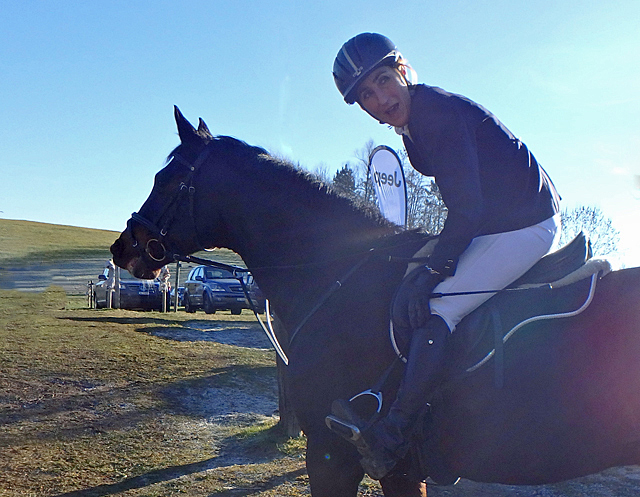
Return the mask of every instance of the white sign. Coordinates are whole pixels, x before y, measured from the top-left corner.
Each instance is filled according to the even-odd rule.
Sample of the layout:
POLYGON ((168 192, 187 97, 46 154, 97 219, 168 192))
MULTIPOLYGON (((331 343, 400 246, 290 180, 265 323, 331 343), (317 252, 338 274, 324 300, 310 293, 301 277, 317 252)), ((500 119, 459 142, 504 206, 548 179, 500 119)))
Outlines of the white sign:
POLYGON ((407 201, 406 184, 401 162, 394 150, 389 147, 383 145, 375 148, 372 152, 369 159, 369 170, 380 209, 384 217, 395 224, 406 227, 407 217, 406 205, 407 201))

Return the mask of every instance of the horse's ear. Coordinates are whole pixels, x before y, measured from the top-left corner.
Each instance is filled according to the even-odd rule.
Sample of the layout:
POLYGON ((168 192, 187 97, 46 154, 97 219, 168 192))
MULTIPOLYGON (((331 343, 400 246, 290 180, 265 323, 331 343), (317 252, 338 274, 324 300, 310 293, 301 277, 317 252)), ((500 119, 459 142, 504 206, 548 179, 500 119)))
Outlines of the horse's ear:
POLYGON ((174 106, 174 114, 177 126, 180 139, 183 144, 195 144, 195 142, 201 142, 201 139, 198 135, 195 128, 186 119, 181 112, 177 106, 174 106))
POLYGON ((202 119, 203 118, 199 118, 199 123, 197 131, 200 136, 207 138, 213 139, 213 136, 209 130, 206 124, 202 119))

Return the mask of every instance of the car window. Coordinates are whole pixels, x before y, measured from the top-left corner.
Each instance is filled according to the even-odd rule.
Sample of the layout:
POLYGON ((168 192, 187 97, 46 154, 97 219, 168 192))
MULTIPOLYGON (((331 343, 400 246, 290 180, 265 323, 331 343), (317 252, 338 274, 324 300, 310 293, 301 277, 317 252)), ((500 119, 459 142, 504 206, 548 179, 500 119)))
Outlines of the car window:
POLYGON ((223 270, 224 269, 210 268, 205 269, 206 279, 233 278, 233 274, 229 271, 223 270))

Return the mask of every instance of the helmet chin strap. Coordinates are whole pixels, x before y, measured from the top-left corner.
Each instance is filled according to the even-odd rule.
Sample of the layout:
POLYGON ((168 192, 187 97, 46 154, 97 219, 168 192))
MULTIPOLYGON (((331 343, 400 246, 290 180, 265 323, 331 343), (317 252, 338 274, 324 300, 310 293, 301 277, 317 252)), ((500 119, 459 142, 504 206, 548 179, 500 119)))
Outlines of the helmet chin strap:
POLYGON ((379 122, 379 124, 383 124, 381 125, 388 124, 383 121, 380 120, 364 107, 360 102, 356 101, 362 110, 366 112, 368 114, 373 118, 379 122))

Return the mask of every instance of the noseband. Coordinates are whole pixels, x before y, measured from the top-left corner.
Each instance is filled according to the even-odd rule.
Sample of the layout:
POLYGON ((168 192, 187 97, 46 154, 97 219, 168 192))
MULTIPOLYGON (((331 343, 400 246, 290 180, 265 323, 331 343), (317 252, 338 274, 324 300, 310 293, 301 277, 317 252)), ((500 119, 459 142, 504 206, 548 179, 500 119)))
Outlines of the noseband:
POLYGON ((189 171, 185 179, 180 184, 177 191, 161 211, 156 220, 152 221, 136 212, 133 213, 127 223, 127 227, 133 240, 133 247, 141 257, 147 258, 156 263, 169 259, 172 261, 180 255, 173 245, 167 238, 170 226, 175 222, 178 209, 187 195, 189 200, 189 213, 194 229, 196 242, 201 249, 203 248, 198 238, 194 214, 194 201, 195 187, 193 186, 194 176, 211 153, 211 146, 207 144, 193 164, 177 154, 172 155, 168 161, 167 166, 174 160, 179 162, 187 167, 189 171), (152 235, 144 245, 139 243, 134 234, 133 227, 134 222, 144 226, 152 235))

